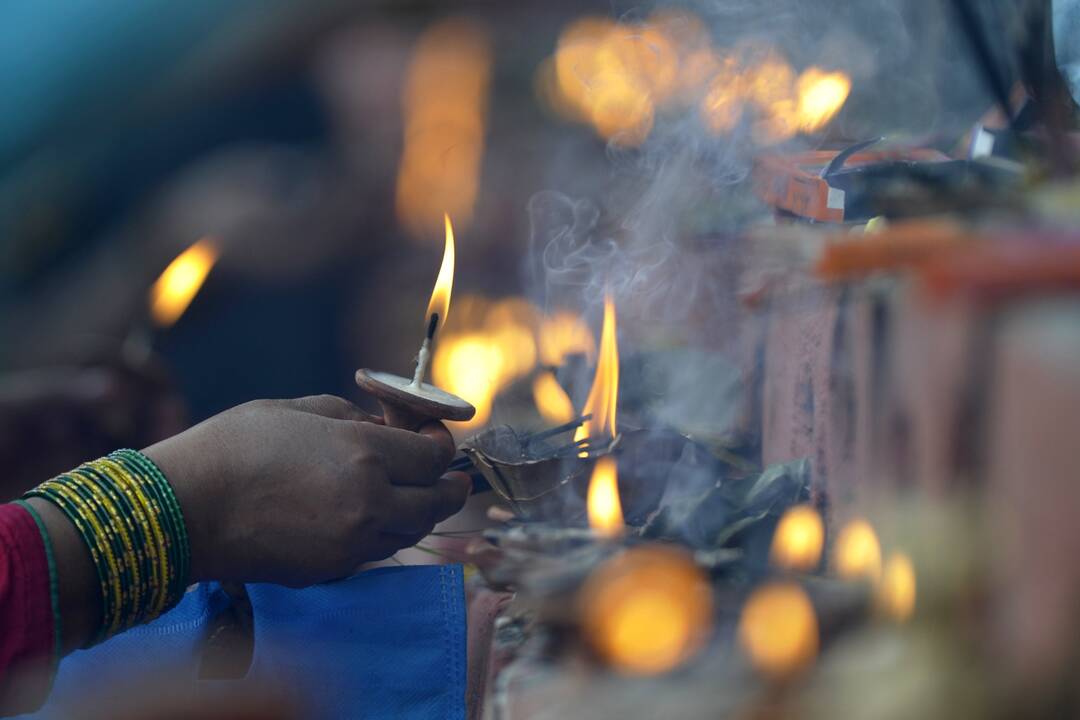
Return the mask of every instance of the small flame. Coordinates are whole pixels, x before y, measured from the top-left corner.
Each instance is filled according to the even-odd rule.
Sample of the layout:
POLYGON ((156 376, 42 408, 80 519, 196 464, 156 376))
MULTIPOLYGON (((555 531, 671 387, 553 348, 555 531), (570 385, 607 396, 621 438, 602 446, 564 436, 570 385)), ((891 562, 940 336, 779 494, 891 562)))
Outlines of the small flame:
POLYGON ((553 373, 545 371, 537 375, 532 385, 534 400, 541 416, 550 423, 558 425, 570 422, 574 416, 574 409, 570 399, 555 377, 553 373))
POLYGON ((203 284, 208 274, 218 259, 219 252, 209 238, 203 238, 191 246, 171 262, 159 277, 150 290, 150 312, 155 323, 162 327, 168 327, 174 324, 186 310, 203 284))
POLYGON ((596 353, 595 339, 587 324, 576 314, 566 311, 562 311, 542 320, 538 333, 540 360, 547 367, 557 367, 563 365, 568 355, 582 353, 591 361, 596 353))
POLYGON ((613 299, 607 293, 604 303, 604 313, 598 361, 594 379, 583 412, 592 416, 579 427, 575 434, 575 441, 605 436, 613 438, 617 430, 616 415, 619 375, 619 361, 616 328, 616 314, 613 299))
POLYGON ((913 614, 916 603, 916 575, 914 565, 910 557, 902 552, 896 552, 891 554, 885 564, 876 594, 876 603, 880 612, 893 620, 902 621, 907 619, 913 614))
POLYGON ((843 72, 828 72, 812 66, 801 74, 796 84, 796 90, 798 95, 797 116, 797 125, 803 132, 813 132, 825 126, 845 104, 851 89, 851 78, 843 72))
POLYGON ((437 315, 436 331, 445 324, 448 314, 454 276, 455 260, 455 248, 453 230, 450 219, 448 214, 444 214, 445 232, 444 254, 440 268, 427 309, 424 320, 426 328, 432 315, 437 315))
POLYGON ((775 676, 786 676, 807 666, 817 655, 819 636, 817 617, 812 604, 805 591, 796 583, 778 582, 759 587, 748 599, 743 609, 738 628, 739 640, 754 666, 764 673, 775 676))
POLYGON ((807 505, 798 505, 787 510, 781 518, 775 532, 771 549, 771 560, 774 565, 785 569, 807 571, 814 569, 820 561, 824 537, 824 528, 821 516, 814 508, 807 505))
POLYGON ((661 674, 677 668, 698 653, 705 645, 711 633, 714 610, 712 589, 708 581, 685 552, 670 547, 656 546, 641 546, 620 553, 593 572, 584 585, 578 599, 584 633, 597 654, 619 673, 638 676, 661 674))
POLYGON ((591 477, 587 495, 587 508, 590 527, 598 534, 604 537, 615 537, 621 534, 624 528, 624 523, 617 481, 617 464, 611 456, 604 456, 597 461, 591 477))
POLYGON ((844 526, 837 537, 834 550, 834 562, 836 570, 840 577, 848 579, 868 579, 876 582, 881 576, 882 564, 881 547, 876 533, 870 523, 863 519, 854 519, 844 526))

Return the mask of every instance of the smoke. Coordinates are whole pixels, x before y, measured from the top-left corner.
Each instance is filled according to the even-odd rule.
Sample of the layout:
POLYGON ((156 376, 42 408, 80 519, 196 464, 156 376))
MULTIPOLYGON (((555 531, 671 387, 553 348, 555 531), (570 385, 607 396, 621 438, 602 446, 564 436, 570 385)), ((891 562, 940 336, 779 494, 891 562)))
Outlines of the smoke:
MULTIPOLYGON (((604 292, 611 291, 618 306, 620 346, 624 359, 645 356, 643 372, 624 381, 620 405, 632 408, 631 394, 650 406, 653 416, 669 420, 688 417, 719 435, 728 435, 737 419, 740 365, 759 319, 739 309, 738 284, 747 249, 740 239, 748 226, 771 223, 771 212, 754 197, 748 181, 757 154, 842 146, 877 136, 946 148, 993 104, 947 3, 924 0, 705 0, 663 8, 689 11, 704 22, 713 48, 736 55, 746 67, 777 51, 797 72, 811 66, 849 74, 853 90, 845 106, 824 132, 767 147, 757 144, 750 114, 723 135, 708 131, 698 111, 699 101, 658 111, 649 139, 640 147, 625 148, 615 136, 607 149, 608 177, 583 198, 549 190, 535 194, 528 206, 530 234, 527 276, 532 297, 544 307, 574 309, 597 321, 604 292), (648 377, 644 391, 635 383, 648 377)), ((1004 56, 1013 37, 1000 20, 1009 14, 989 6, 1006 2, 981 4, 989 35, 998 39, 1004 56)), ((630 10, 620 17, 631 22, 646 19, 656 7, 630 10)), ((573 394, 579 397, 590 376, 573 377, 573 394)))

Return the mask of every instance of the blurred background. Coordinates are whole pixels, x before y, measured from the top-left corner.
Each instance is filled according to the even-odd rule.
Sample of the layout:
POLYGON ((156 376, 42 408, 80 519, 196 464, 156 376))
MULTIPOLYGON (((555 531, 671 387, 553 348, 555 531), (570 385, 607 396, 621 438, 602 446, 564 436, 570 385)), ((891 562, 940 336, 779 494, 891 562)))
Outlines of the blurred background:
MULTIPOLYGON (((359 365, 407 373, 417 347, 425 304, 442 249, 441 214, 448 211, 458 230, 457 293, 433 379, 479 406, 475 428, 488 420, 495 391, 525 377, 549 389, 540 409, 546 420, 569 419, 565 395, 529 373, 535 365, 561 366, 567 353, 591 355, 598 318, 597 293, 552 293, 543 214, 546 189, 577 201, 615 218, 613 233, 637 232, 636 245, 732 231, 765 211, 745 184, 755 151, 779 143, 808 146, 862 139, 885 129, 929 143, 950 144, 990 102, 944 8, 920 2, 807 3, 692 2, 678 5, 598 2, 365 2, 265 0, 71 3, 46 0, 5 5, 0 26, 0 85, 8 106, 0 121, 0 393, 7 456, 30 441, 47 445, 11 483, 26 484, 122 443, 141 446, 245 400, 329 392, 359 399, 351 376, 359 365), (766 111, 754 122, 741 121, 722 81, 735 62, 753 71, 747 95, 766 111), (813 119, 799 118, 778 87, 817 80, 832 99, 813 119), (150 294, 157 277, 180 256, 168 283, 150 294)), ((578 404, 588 384, 576 383, 570 390, 578 404)), ((633 310, 623 327, 634 333, 633 310)))

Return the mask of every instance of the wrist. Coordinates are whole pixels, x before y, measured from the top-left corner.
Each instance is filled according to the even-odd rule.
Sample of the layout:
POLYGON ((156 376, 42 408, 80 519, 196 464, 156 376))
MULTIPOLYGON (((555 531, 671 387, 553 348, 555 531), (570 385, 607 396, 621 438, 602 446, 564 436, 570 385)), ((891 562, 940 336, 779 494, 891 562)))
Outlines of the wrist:
POLYGON ((222 571, 218 565, 222 554, 214 535, 217 527, 214 510, 217 505, 210 483, 203 481, 203 469, 196 458, 182 457, 171 438, 140 451, 162 472, 172 489, 182 513, 187 532, 190 552, 190 566, 188 582, 192 583, 223 578, 222 571))

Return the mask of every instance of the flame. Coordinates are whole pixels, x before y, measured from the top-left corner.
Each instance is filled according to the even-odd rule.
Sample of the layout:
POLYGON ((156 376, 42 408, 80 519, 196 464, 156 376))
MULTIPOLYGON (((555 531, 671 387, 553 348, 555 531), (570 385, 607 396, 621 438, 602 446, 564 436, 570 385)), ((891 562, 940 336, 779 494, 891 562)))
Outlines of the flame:
POLYGON ((462 398, 475 406, 477 412, 472 419, 457 425, 469 428, 484 425, 490 417, 494 397, 499 388, 499 379, 503 371, 504 358, 502 349, 482 334, 468 334, 451 337, 444 337, 438 346, 433 360, 432 371, 433 380, 436 385, 462 398))
POLYGON ((161 274, 150 290, 150 312, 153 320, 158 326, 167 327, 175 323, 185 311, 200 289, 219 256, 219 251, 208 237, 196 242, 172 261, 161 274))
POLYGON ((800 505, 791 508, 784 513, 777 526, 773 539, 771 550, 771 560, 774 565, 785 569, 807 571, 814 569, 820 562, 824 538, 824 526, 820 514, 813 508, 808 505, 800 505))
POLYGON ((547 367, 559 367, 565 362, 567 355, 583 353, 590 361, 594 359, 596 352, 596 344, 592 333, 587 324, 577 315, 571 312, 561 311, 542 320, 538 333, 540 361, 547 367))
POLYGON ((753 138, 760 144, 775 144, 789 139, 800 132, 809 133, 822 129, 845 104, 851 88, 850 76, 842 72, 828 72, 816 67, 809 68, 796 77, 795 71, 777 50, 766 48, 748 48, 738 55, 730 54, 716 60, 711 80, 700 105, 700 114, 705 127, 717 134, 730 132, 748 112, 754 119, 752 130, 753 138), (747 61, 747 54, 757 57, 747 61))
POLYGON ((575 434, 575 441, 603 436, 614 437, 617 429, 616 416, 619 375, 619 362, 616 331, 616 315, 613 299, 607 293, 604 303, 604 312, 598 361, 594 379, 583 412, 592 417, 579 427, 575 434))
POLYGON ((427 29, 419 39, 407 72, 402 99, 404 115, 404 145, 397 178, 396 207, 399 219, 413 236, 426 239, 435 231, 444 212, 452 214, 461 227, 466 227, 471 220, 477 194, 484 143, 485 121, 492 61, 489 37, 484 29, 468 21, 455 18, 440 22, 427 29))
POLYGON ((560 425, 571 421, 574 416, 574 410, 572 402, 557 380, 553 373, 546 371, 537 375, 532 386, 534 400, 540 414, 545 420, 554 425, 560 425))
POLYGON ((754 666, 766 674, 777 676, 788 675, 808 665, 817 655, 819 639, 817 617, 809 598, 799 584, 780 582, 766 585, 755 590, 744 606, 738 628, 738 638, 754 666))
POLYGON ((597 461, 591 477, 587 495, 587 505, 589 525, 598 534, 604 537, 616 537, 623 532, 624 524, 617 482, 617 464, 611 456, 604 456, 597 461))
POLYGON ((444 214, 445 236, 443 257, 438 275, 424 316, 425 330, 433 315, 437 315, 436 331, 445 324, 448 316, 455 269, 455 243, 452 225, 448 214, 444 214))
POLYGON ((837 573, 842 577, 848 579, 864 578, 875 581, 881 576, 882 560, 880 542, 871 524, 864 519, 855 519, 846 524, 841 530, 836 540, 834 550, 834 563, 837 573))
POLYGON ((480 427, 490 420, 493 403, 498 392, 516 380, 529 374, 535 368, 537 355, 535 328, 539 323, 539 312, 528 302, 518 298, 505 299, 492 304, 474 297, 466 296, 455 302, 455 321, 442 332, 432 360, 432 376, 435 384, 465 399, 476 407, 477 413, 471 420, 453 425, 464 430, 480 427))
POLYGON ((875 597, 877 607, 885 616, 897 621, 906 620, 913 614, 916 602, 916 575, 914 565, 908 555, 902 552, 896 552, 891 554, 885 564, 875 597))
POLYGON ((623 552, 601 566, 587 579, 577 600, 585 636, 600 657, 619 672, 631 675, 655 675, 675 669, 696 655, 705 644, 712 630, 713 596, 709 583, 685 552, 670 547, 642 546, 623 552))
POLYGON ((798 99, 796 114, 798 128, 804 132, 813 132, 825 126, 845 104, 851 89, 851 81, 849 76, 841 72, 828 73, 816 67, 811 67, 801 74, 796 84, 798 99))

